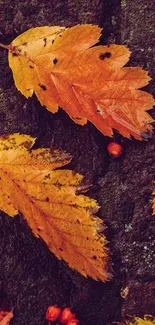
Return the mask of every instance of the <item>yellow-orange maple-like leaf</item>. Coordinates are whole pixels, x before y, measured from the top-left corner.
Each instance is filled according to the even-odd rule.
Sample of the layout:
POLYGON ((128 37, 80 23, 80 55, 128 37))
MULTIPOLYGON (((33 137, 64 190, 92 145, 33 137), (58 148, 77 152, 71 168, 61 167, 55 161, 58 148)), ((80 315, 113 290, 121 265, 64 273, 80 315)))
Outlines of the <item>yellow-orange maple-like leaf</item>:
POLYGON ((96 201, 84 195, 76 195, 83 177, 81 175, 70 170, 57 170, 57 168, 65 165, 70 162, 71 158, 68 154, 56 150, 52 152, 48 149, 39 148, 35 150, 31 149, 35 141, 35 139, 27 135, 12 134, 12 135, 0 137, 0 185, 1 189, 0 196, 0 209, 12 216, 16 215, 19 211, 25 217, 35 236, 40 237, 45 241, 51 251, 60 259, 64 259, 70 266, 78 271, 85 276, 89 276, 93 278, 105 281, 111 278, 108 272, 108 251, 106 247, 106 238, 100 234, 104 228, 102 220, 93 215, 98 209, 98 205, 96 201))
POLYGON ((78 25, 72 28, 52 27, 40 27, 31 29, 17 37, 9 46, 9 64, 13 72, 16 86, 26 97, 32 96, 34 91, 41 104, 54 113, 58 110, 58 105, 62 107, 76 123, 83 125, 89 120, 104 134, 110 136, 114 135, 112 128, 117 129, 123 136, 128 137, 131 135, 140 140, 145 132, 152 129, 151 123, 154 121, 146 111, 153 107, 154 101, 152 96, 148 93, 138 89, 147 85, 150 79, 147 72, 138 67, 122 67, 129 61, 130 51, 124 46, 114 44, 107 46, 92 46, 98 42, 101 33, 101 29, 97 26, 87 25, 78 25))
POLYGON ((155 317, 151 315, 144 315, 144 319, 143 319, 139 317, 129 317, 128 319, 121 322, 114 323, 112 324, 125 325, 155 325, 155 317))

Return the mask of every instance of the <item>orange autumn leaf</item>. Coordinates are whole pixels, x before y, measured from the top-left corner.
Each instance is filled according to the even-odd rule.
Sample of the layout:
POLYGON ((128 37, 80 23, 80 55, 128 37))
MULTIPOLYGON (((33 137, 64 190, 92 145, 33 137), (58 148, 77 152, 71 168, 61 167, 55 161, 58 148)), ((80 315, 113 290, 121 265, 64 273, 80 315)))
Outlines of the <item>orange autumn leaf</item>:
POLYGON ((36 140, 28 135, 13 134, 0 137, 0 185, 1 189, 0 196, 0 209, 11 216, 15 216, 19 211, 23 215, 36 237, 40 237, 45 241, 49 248, 59 259, 63 259, 73 268, 85 276, 89 276, 95 279, 106 281, 111 278, 108 272, 108 250, 106 246, 107 241, 101 233, 104 227, 101 219, 93 214, 99 209, 96 201, 84 195, 75 194, 80 191, 80 184, 83 178, 81 175, 70 170, 62 170, 56 169, 67 164, 71 161, 70 155, 56 150, 52 152, 48 149, 41 148, 35 150, 31 149, 36 140))
POLYGON ((14 316, 12 311, 8 312, 1 311, 0 314, 0 325, 9 325, 11 320, 13 317, 14 316))
POLYGON ((27 99, 35 93, 41 104, 54 113, 58 111, 58 105, 63 108, 76 123, 83 125, 88 121, 92 122, 104 135, 113 136, 113 128, 118 130, 123 136, 128 137, 131 135, 140 140, 147 131, 152 130, 152 124, 153 120, 147 112, 154 104, 153 97, 148 93, 138 89, 147 85, 150 80, 148 73, 139 67, 123 67, 128 61, 130 56, 130 52, 125 46, 112 44, 107 46, 94 46, 99 40, 101 33, 100 27, 87 24, 85 25, 78 25, 71 28, 66 28, 57 26, 32 28, 19 36, 8 46, 6 46, 9 50, 9 64, 12 70, 16 86, 27 99))

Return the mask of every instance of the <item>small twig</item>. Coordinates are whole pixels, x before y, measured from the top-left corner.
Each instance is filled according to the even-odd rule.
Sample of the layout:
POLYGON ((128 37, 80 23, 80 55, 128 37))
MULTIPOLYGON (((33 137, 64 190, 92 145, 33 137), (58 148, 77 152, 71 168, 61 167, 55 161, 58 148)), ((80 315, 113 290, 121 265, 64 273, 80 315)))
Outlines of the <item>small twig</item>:
POLYGON ((7 45, 0 43, 0 47, 4 48, 8 50, 10 50, 10 45, 7 45))

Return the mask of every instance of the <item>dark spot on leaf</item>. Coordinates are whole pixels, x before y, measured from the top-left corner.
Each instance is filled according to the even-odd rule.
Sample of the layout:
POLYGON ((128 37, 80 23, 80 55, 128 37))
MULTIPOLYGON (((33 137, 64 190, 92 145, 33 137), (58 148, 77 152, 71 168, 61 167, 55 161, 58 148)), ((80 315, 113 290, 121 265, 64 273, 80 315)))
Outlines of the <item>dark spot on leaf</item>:
POLYGON ((63 250, 60 246, 59 250, 63 252, 63 250))
POLYGON ((97 109, 97 112, 100 113, 103 111, 101 109, 97 109))
POLYGON ((54 40, 52 40, 52 45, 54 42, 54 40))
POLYGON ((45 175, 45 180, 48 179, 50 179, 50 174, 46 174, 48 175, 45 175))
POLYGON ((80 120, 83 118, 77 117, 73 118, 75 119, 80 120))
POLYGON ((49 197, 46 197, 46 202, 49 202, 49 197))
POLYGON ((30 91, 30 87, 29 89, 27 89, 25 90, 30 91))
POLYGON ((58 59, 56 58, 53 59, 53 64, 55 65, 58 61, 58 59))
POLYGON ((62 189, 60 188, 62 187, 57 181, 56 184, 55 184, 58 189, 62 189))
POLYGON ((61 33, 59 36, 60 37, 62 37, 61 33))
POLYGON ((96 260, 98 258, 95 256, 96 255, 92 256, 92 259, 96 260))
POLYGON ((7 135, 3 135, 2 138, 4 140, 8 139, 10 137, 7 135))
POLYGON ((106 58, 110 58, 112 54, 109 52, 104 52, 106 53, 101 53, 99 56, 100 59, 103 60, 106 58))
POLYGON ((16 54, 18 53, 12 53, 12 57, 13 55, 14 57, 19 55, 16 54))
MULTIPOLYGON (((30 141, 26 141, 22 144, 22 148, 23 146, 27 149, 30 149, 32 145, 32 142, 30 141)), ((30 89, 29 88, 29 90, 30 90, 30 89)))
POLYGON ((46 46, 47 42, 47 38, 45 38, 43 39, 44 43, 44 48, 46 46))
POLYGON ((31 65, 28 66, 32 69, 35 68, 31 65))
POLYGON ((42 84, 38 84, 41 89, 45 91, 47 90, 46 86, 42 84))
POLYGON ((25 42, 21 45, 25 46, 29 43, 25 42))
POLYGON ((79 219, 78 218, 76 221, 79 225, 80 223, 79 219))
POLYGON ((86 240, 89 240, 88 236, 87 238, 86 236, 86 240))

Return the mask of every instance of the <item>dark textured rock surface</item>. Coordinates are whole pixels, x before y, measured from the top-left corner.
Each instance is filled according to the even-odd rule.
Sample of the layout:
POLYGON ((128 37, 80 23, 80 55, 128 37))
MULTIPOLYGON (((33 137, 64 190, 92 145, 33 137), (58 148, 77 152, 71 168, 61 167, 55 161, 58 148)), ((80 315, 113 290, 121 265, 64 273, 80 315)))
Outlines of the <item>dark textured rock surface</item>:
MULTIPOLYGON (((98 200, 101 207, 99 216, 104 218, 107 228, 107 235, 112 254, 114 274, 113 280, 105 284, 86 279, 67 267, 65 263, 56 259, 41 240, 35 239, 21 216, 12 219, 0 212, 0 249, 1 259, 0 279, 3 283, 3 288, 15 309, 15 317, 11 324, 22 325, 42 325, 47 324, 44 318, 46 309, 49 304, 58 304, 63 307, 71 305, 83 325, 102 325, 112 321, 116 321, 127 315, 133 315, 142 316, 147 313, 155 314, 154 298, 155 294, 155 220, 152 214, 151 202, 153 186, 152 181, 155 177, 155 135, 147 142, 142 142, 127 140, 115 133, 115 139, 121 142, 124 147, 124 152, 121 158, 116 160, 109 157, 106 150, 107 144, 110 140, 102 135, 89 123, 83 128, 74 124, 65 113, 60 110, 55 116, 51 114, 42 108, 35 97, 27 101, 16 89, 8 65, 6 51, 1 49, 0 70, 0 134, 18 132, 27 133, 38 137, 38 145, 57 147, 70 152, 74 157, 70 167, 86 175, 85 182, 94 184, 89 194, 98 200)), ((154 0, 91 0, 42 0, 18 1, 0 0, 0 38, 2 42, 8 43, 21 33, 31 27, 46 25, 59 25, 70 26, 80 23, 89 23, 98 24, 104 28, 103 32, 102 43, 114 42, 128 45, 133 52, 130 63, 141 66, 149 70, 151 77, 155 76, 154 34, 155 24, 154 0)), ((146 89, 155 95, 155 87, 152 81, 146 89)))

